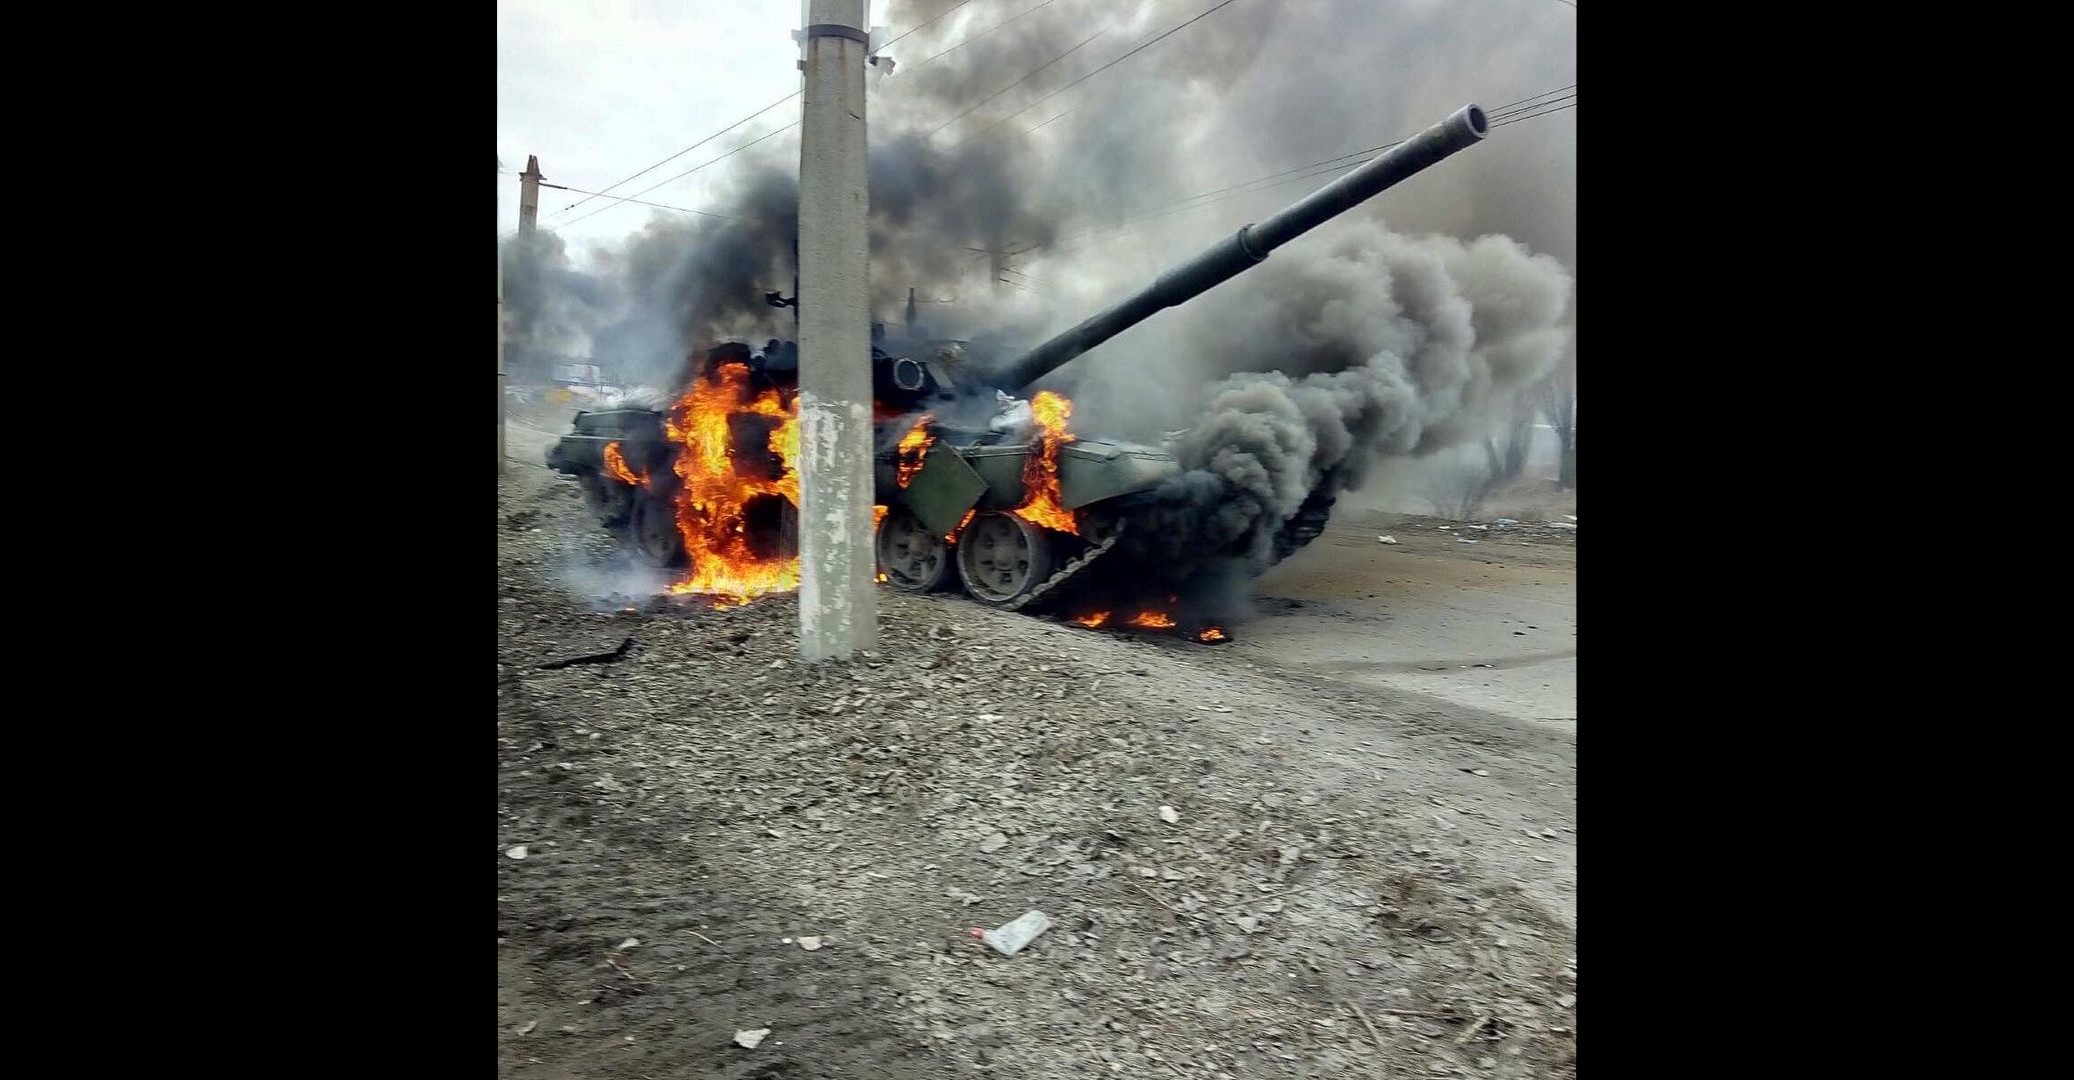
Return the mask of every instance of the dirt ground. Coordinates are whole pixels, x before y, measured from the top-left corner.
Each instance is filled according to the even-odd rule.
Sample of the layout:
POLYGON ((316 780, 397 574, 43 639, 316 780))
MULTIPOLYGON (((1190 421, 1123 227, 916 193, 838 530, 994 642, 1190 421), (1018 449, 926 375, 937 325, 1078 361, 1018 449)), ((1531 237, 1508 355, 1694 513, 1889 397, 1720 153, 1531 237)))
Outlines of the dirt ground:
POLYGON ((1576 618, 1575 531, 1530 524, 1459 524, 1435 518, 1372 513, 1337 516, 1322 537, 1256 582, 1256 602, 1263 618, 1248 626, 1237 647, 1347 683, 1386 686, 1574 733, 1576 720, 1576 618))
POLYGON ((614 552, 570 486, 537 465, 552 417, 512 425, 499 512, 499 1075, 510 1077, 687 1078, 1561 1076, 1575 1073, 1574 529, 1492 526, 1460 544, 1437 521, 1352 515, 1259 583, 1261 614, 1223 647, 1091 631, 944 598, 881 593, 881 648, 859 663, 803 666, 795 659, 796 607, 785 597, 727 610, 655 600, 628 611, 571 594, 568 564, 608 565, 614 552), (968 935, 1037 908, 1054 926, 1017 957, 998 957, 968 935), (754 1050, 735 1045, 736 1032, 770 1029, 754 1050))

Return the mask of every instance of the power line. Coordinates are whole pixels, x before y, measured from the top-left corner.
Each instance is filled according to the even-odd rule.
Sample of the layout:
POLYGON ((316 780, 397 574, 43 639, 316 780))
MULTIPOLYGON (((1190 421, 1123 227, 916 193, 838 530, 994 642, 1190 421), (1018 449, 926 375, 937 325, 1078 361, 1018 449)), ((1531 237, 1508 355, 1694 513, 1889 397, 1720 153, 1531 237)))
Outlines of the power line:
MULTIPOLYGON (((1232 199, 1286 185, 1346 171, 1367 163, 1372 157, 1314 169, 1307 172, 1245 191, 1237 191, 1219 198, 1207 200, 1191 206, 1183 206, 1144 216, 1136 221, 1143 222, 1199 211, 1232 199)), ((1125 227, 1104 236, 1099 236, 1073 247, 1056 250, 1053 254, 1066 254, 1113 241, 1142 231, 1142 229, 1125 227)), ((1520 119, 1533 119, 1529 116, 1520 119)))
POLYGON ((1575 97, 1576 83, 1565 86, 1487 110, 1487 117, 1498 117, 1510 111, 1529 109, 1548 102, 1541 99, 1554 100, 1565 94, 1575 97))
POLYGON ((1071 48, 1022 76, 959 114, 930 132, 929 137, 933 137, 948 127, 1049 67, 1061 61, 1106 32, 1105 28, 1098 31, 1071 48))
MULTIPOLYGON (((1378 154, 1407 141, 1400 139, 1382 146, 1296 167, 1229 187, 1188 197, 1166 207, 1128 219, 1115 225, 1086 231, 1064 238, 1068 241, 1090 236, 1095 238, 1068 248, 1054 248, 1053 254, 1065 254, 1115 240, 1143 230, 1129 227, 1137 224, 1202 209, 1239 196, 1350 169, 1366 163, 1378 154), (1205 199, 1193 205, 1183 205, 1197 199, 1205 199), (1342 161, 1346 157, 1358 157, 1358 160, 1342 161), (1218 198, 1205 198, 1211 195, 1222 195, 1218 198)), ((1502 122, 1494 121, 1492 127, 1524 121, 1575 107, 1575 101, 1539 112, 1519 111, 1502 122)))
POLYGON ((909 67, 910 72, 939 58, 1026 16, 1052 4, 1057 0, 1043 0, 1043 2, 985 30, 971 36, 909 67))
MULTIPOLYGON (((1401 139, 1376 146, 1342 154, 1268 174, 1264 176, 1184 197, 1171 203, 1159 205, 1109 226, 1101 226, 1076 233, 1052 242, 1054 244, 1094 235, 1141 221, 1166 216, 1171 209, 1193 201, 1219 195, 1298 173, 1308 176, 1319 174, 1311 171, 1321 166, 1348 167, 1362 162, 1348 162, 1343 166, 1332 166, 1349 158, 1365 158, 1399 145, 1406 140, 1401 139)), ((1538 100, 1569 92, 1572 99, 1577 83, 1537 94, 1498 106, 1486 113, 1487 119, 1493 116, 1508 119, 1515 115, 1552 102, 1538 100), (1524 105, 1528 102, 1537 102, 1532 105, 1524 105)))
MULTIPOLYGON (((800 95, 802 91, 795 91, 705 137, 689 146, 619 181, 607 186, 604 190, 608 192, 645 174, 752 120, 800 95)), ((557 217, 604 193, 597 193, 554 212, 557 217)))
POLYGON ((1024 134, 1030 134, 1049 125, 1053 122, 1075 111, 1075 108, 1069 108, 1061 112, 1025 131, 1024 134))
POLYGON ((1166 38, 1236 1, 1232 0, 1221 0, 1217 4, 1176 26, 1144 41, 1111 61, 1059 88, 1047 93, 971 135, 961 142, 975 138, 1041 102, 1078 85, 1166 38))
POLYGON ((605 196, 619 201, 602 207, 573 220, 562 223, 559 228, 569 228, 621 202, 631 201, 635 198, 680 179, 792 128, 799 126, 800 121, 796 120, 759 137, 689 169, 684 172, 637 192, 634 197, 605 196))
POLYGON ((908 36, 930 25, 966 5, 972 0, 961 0, 938 15, 931 18, 890 40, 883 45, 877 46, 875 51, 882 51, 908 36))
MULTIPOLYGON (((663 205, 651 203, 641 203, 638 197, 698 171, 775 135, 798 125, 799 120, 780 128, 661 182, 637 192, 631 198, 607 195, 611 190, 643 175, 740 126, 801 95, 803 91, 795 91, 787 95, 638 172, 606 187, 603 192, 589 193, 587 197, 554 212, 553 216, 559 216, 597 197, 612 198, 616 200, 612 205, 627 202, 634 202, 643 205, 663 205)), ((971 0, 961 0, 935 17, 929 19, 878 47, 881 52, 893 44, 939 20, 967 4, 971 0)), ((611 207, 607 205, 573 220, 562 222, 558 227, 567 228, 611 207)), ((666 209, 683 210, 683 208, 665 206, 666 209)), ((687 210, 683 212, 703 213, 707 212, 687 210)), ((723 217, 725 216, 708 214, 707 216, 723 217)), ((1046 0, 1047 4, 1055 0, 1046 0)))
MULTIPOLYGON (((1195 194, 1124 220, 1112 226, 1101 226, 1064 237, 1064 242, 1093 236, 1091 241, 1065 248, 1057 248, 1058 241, 1016 249, 1005 249, 997 254, 1004 255, 1021 254, 1053 247, 1053 254, 1065 254, 1115 240, 1139 231, 1129 226, 1206 208, 1248 192, 1239 189, 1266 190, 1307 179, 1353 168, 1365 163, 1376 155, 1403 143, 1407 139, 1399 139, 1385 144, 1297 166, 1250 180, 1195 194)), ((1491 110, 1485 115, 1501 117, 1489 120, 1491 128, 1496 128, 1545 116, 1576 107, 1576 95, 1573 91, 1565 97, 1537 100, 1575 90, 1576 83, 1566 87, 1545 92, 1491 110), (1520 102, 1535 102, 1525 106, 1520 102)), ((626 202, 727 220, 744 220, 738 217, 644 201, 628 196, 613 196, 542 182, 540 186, 616 200, 614 204, 626 202)), ((787 125, 680 175, 686 175, 797 125, 796 121, 791 125, 787 125)), ((1031 282, 1037 281, 1033 276, 1017 268, 1004 266, 1002 271, 1016 274, 1031 282)), ((983 249, 968 249, 974 257, 998 253, 983 249)), ((997 277, 998 281, 1017 287, 1024 287, 1016 282, 997 277)), ((516 234, 514 230, 500 234, 500 240, 516 234)), ((577 224, 569 221, 564 227, 577 224)), ((1067 115, 1063 112, 1052 119, 1067 115)), ((593 215, 585 215, 579 222, 593 215)))
POLYGON ((1523 115, 1516 115, 1501 121, 1493 122, 1492 127, 1500 127, 1526 120, 1548 115, 1575 107, 1576 102, 1572 101, 1566 104, 1539 112, 1523 115))
POLYGON ((578 194, 611 198, 621 201, 727 220, 746 220, 739 217, 645 201, 631 197, 604 195, 598 192, 590 192, 565 186, 541 182, 541 187, 563 190, 578 194))

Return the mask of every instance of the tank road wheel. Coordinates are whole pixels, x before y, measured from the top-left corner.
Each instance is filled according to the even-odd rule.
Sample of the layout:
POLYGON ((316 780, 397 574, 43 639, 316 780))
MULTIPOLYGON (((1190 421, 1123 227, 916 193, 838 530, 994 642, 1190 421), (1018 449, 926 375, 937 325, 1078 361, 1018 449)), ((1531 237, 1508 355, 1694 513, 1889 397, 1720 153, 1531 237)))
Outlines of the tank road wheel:
POLYGON ((667 568, 681 565, 686 557, 682 537, 678 531, 674 509, 670 501, 643 492, 635 501, 629 524, 629 540, 636 554, 645 562, 653 566, 667 568))
POLYGON ((626 525, 633 509, 636 493, 634 487, 595 473, 586 473, 580 481, 587 507, 608 530, 617 530, 626 525))
POLYGON ((987 512, 977 514, 958 536, 956 559, 960 580, 972 597, 989 606, 1004 607, 1018 600, 1048 579, 1053 570, 1053 546, 1047 531, 1007 512, 987 512))
POLYGON ((892 587, 908 592, 931 592, 943 586, 952 571, 949 544, 930 530, 907 508, 896 506, 889 509, 877 530, 876 549, 879 567, 892 587))

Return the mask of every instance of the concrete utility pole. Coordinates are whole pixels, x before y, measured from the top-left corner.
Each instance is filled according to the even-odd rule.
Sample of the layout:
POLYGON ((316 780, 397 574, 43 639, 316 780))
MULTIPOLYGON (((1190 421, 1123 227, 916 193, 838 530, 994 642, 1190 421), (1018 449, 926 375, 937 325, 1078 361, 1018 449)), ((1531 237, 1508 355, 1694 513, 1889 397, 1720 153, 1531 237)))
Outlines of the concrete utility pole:
POLYGON ((865 68, 869 52, 865 0, 804 0, 805 27, 801 34, 804 87, 801 132, 797 312, 800 357, 801 511, 800 650, 805 661, 846 657, 877 645, 872 508, 870 325, 868 286, 865 68))
MULTIPOLYGON (((498 472, 500 477, 505 473, 506 379, 504 356, 504 328, 502 278, 502 255, 500 246, 498 268, 498 339, 497 362, 498 402, 498 472)), ((499 211, 501 217, 501 199, 499 211)), ((499 169, 502 173, 500 160, 499 169)))
POLYGON ((540 172, 536 155, 529 155, 526 171, 521 175, 522 188, 520 214, 520 235, 529 238, 535 232, 538 212, 539 186, 544 177, 540 172))

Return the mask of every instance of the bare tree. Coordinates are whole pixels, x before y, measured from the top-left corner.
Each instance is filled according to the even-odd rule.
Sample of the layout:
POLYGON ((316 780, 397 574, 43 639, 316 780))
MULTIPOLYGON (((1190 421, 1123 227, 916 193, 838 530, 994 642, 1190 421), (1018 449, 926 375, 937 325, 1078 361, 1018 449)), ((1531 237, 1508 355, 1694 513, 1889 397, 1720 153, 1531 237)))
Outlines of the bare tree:
POLYGON ((1426 486, 1427 499, 1440 515, 1457 520, 1471 520, 1491 496, 1518 478, 1523 471, 1530 451, 1539 402, 1533 396, 1522 398, 1503 427, 1485 437, 1481 462, 1467 453, 1455 461, 1436 464, 1426 486))
POLYGON ((1487 471, 1487 495, 1516 480, 1524 469, 1532 444, 1533 429, 1539 409, 1531 398, 1523 398, 1505 428, 1486 437, 1485 444, 1487 471))
POLYGON ((1485 463, 1465 457, 1459 461, 1437 462, 1432 466, 1425 484, 1425 495, 1439 516, 1458 521, 1467 521, 1473 518, 1490 491, 1488 482, 1489 472, 1485 463))
POLYGON ((1559 488, 1566 491, 1575 491, 1576 454, 1576 356, 1575 335, 1573 327, 1570 344, 1556 370, 1541 387, 1542 407, 1560 443, 1559 488))

